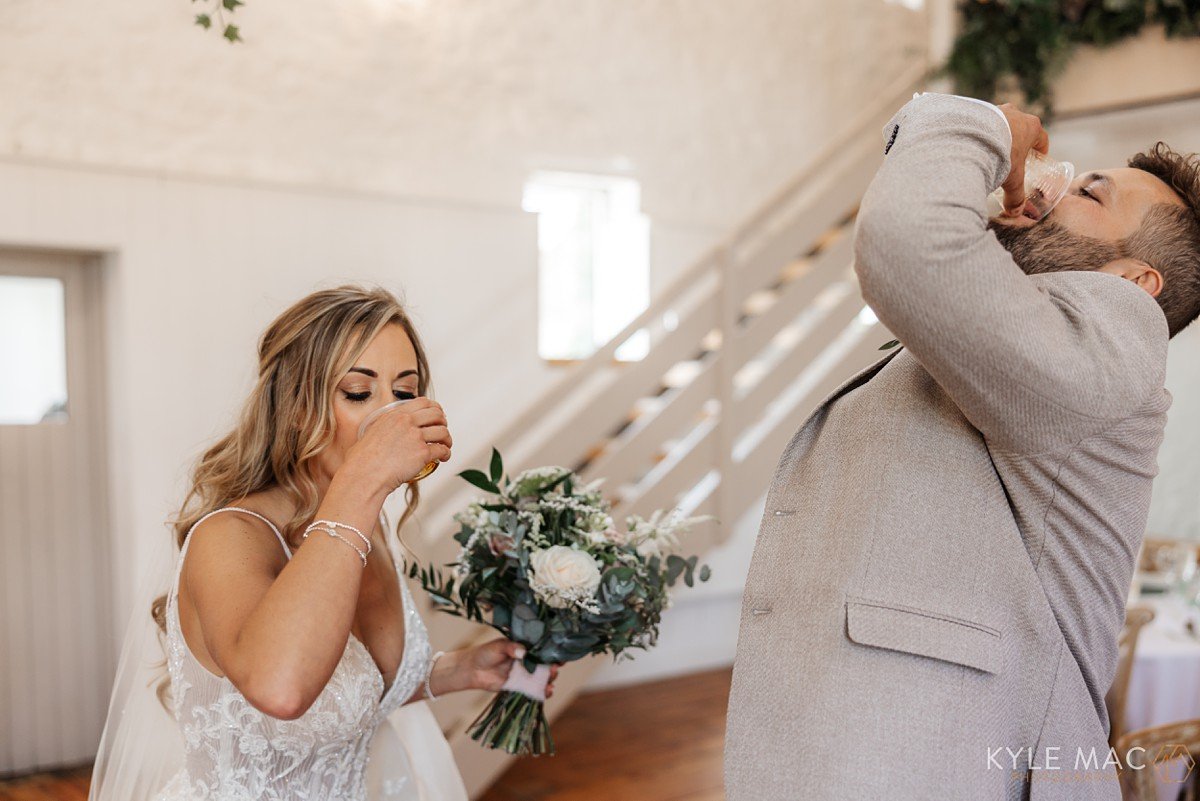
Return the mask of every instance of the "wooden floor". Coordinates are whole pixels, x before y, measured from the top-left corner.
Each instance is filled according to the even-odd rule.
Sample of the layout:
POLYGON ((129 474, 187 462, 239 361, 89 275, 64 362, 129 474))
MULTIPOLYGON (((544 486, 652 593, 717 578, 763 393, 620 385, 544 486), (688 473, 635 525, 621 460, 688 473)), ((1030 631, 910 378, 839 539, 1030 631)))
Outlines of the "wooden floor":
MULTIPOLYGON (((723 801, 722 749, 731 672, 729 668, 581 695, 553 724, 556 755, 518 760, 479 801, 723 801)), ((87 766, 0 782, 0 801, 86 801, 91 768, 87 766)))
POLYGON ((79 768, 31 775, 23 778, 0 782, 0 801, 86 801, 92 769, 90 764, 79 768))
POLYGON ((482 801, 723 801, 722 761, 725 720, 732 669, 725 669, 580 695, 552 725, 556 755, 518 760, 483 797, 482 801))

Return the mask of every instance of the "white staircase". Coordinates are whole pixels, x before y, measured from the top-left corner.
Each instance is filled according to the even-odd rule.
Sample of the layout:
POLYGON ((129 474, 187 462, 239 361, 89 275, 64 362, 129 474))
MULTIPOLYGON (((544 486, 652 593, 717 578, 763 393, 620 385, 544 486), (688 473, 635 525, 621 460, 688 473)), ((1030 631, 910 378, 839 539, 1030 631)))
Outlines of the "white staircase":
MULTIPOLYGON (((907 71, 865 111, 796 179, 722 243, 684 273, 616 337, 578 365, 492 439, 511 471, 552 463, 575 468, 587 479, 603 476, 615 517, 679 506, 688 514, 714 513, 720 521, 696 527, 683 547, 698 554, 725 540, 736 520, 756 503, 768 487, 784 445, 822 397, 853 372, 880 357, 879 345, 891 338, 862 302, 852 267, 852 232, 857 205, 883 157, 882 126, 922 82, 924 64, 907 71), (651 342, 646 357, 636 362, 617 362, 613 354, 623 342, 644 329, 651 342)), ((477 746, 465 729, 491 697, 482 692, 454 694, 431 705, 452 744, 471 797, 480 797, 513 757, 477 746)), ((459 546, 450 537, 457 527, 450 517, 478 492, 459 479, 436 484, 419 502, 420 537, 407 532, 406 539, 428 564, 454 560, 459 546)), ((415 589, 436 646, 448 649, 495 637, 495 630, 432 610, 426 594, 415 589)), ((560 675, 546 713, 552 719, 570 703, 602 661, 596 657, 568 665, 560 675)), ((455 463, 476 468, 486 466, 491 448, 455 463)))

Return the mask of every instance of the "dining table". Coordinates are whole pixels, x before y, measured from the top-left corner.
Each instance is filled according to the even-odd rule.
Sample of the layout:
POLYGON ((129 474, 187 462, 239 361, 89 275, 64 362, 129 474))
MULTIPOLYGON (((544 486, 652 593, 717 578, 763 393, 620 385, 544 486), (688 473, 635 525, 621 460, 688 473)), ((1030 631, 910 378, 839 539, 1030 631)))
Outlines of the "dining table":
MULTIPOLYGON (((1146 606, 1154 610, 1155 618, 1142 628, 1138 639, 1126 697, 1125 730, 1129 731, 1192 719, 1200 719, 1200 609, 1178 592, 1141 592, 1130 600, 1130 605, 1146 606)), ((1187 766, 1181 761, 1172 765, 1168 775, 1171 781, 1158 781, 1158 801, 1175 801, 1187 766)))

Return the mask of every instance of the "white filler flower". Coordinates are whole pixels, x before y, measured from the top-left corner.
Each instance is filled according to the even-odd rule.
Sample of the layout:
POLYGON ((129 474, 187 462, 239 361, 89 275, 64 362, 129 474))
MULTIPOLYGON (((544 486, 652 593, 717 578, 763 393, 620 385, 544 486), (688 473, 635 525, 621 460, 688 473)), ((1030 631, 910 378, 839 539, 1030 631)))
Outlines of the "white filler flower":
POLYGON ((593 597, 601 579, 600 569, 593 557, 586 552, 562 545, 557 545, 535 551, 530 554, 531 577, 530 586, 541 600, 551 607, 564 608, 576 603, 581 603, 593 597))

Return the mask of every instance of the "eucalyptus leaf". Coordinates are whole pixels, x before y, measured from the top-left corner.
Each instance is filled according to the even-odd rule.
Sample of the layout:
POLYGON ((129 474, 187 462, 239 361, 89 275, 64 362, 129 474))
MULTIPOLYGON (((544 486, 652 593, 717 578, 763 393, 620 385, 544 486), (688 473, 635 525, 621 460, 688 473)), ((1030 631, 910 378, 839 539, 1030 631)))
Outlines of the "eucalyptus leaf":
POLYGON ((468 469, 460 472, 458 475, 468 482, 480 489, 493 494, 499 494, 499 488, 481 471, 474 469, 468 469))
POLYGON ((490 467, 490 477, 492 482, 498 484, 501 478, 503 470, 503 464, 501 456, 497 449, 493 446, 490 467))
POLYGON ((534 620, 526 621, 524 629, 526 638, 530 642, 535 643, 542 638, 545 632, 546 625, 542 620, 534 620))
POLYGON ((666 576, 666 580, 669 585, 673 585, 679 577, 683 570, 687 567, 687 563, 681 558, 675 555, 671 555, 668 559, 668 568, 666 576))

